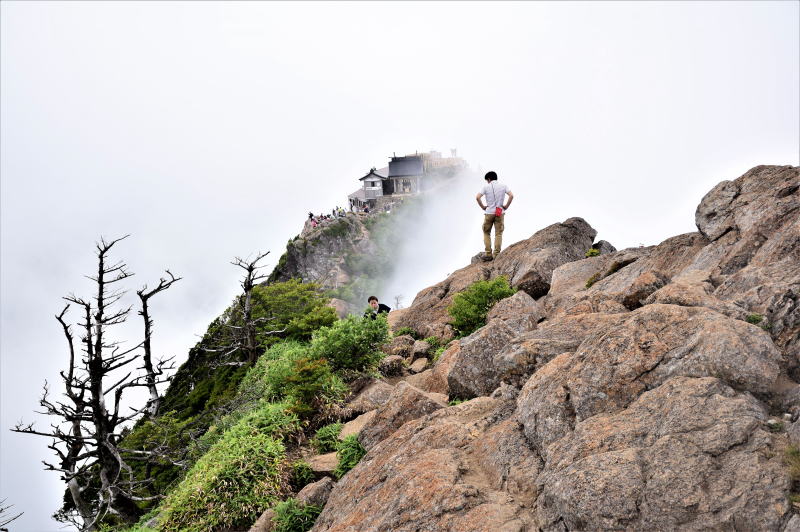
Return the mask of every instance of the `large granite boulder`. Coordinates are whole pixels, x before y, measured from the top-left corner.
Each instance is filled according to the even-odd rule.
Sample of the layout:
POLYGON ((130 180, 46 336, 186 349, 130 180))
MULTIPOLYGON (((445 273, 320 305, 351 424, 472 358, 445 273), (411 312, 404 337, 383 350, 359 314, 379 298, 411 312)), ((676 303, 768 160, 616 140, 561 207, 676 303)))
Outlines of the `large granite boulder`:
POLYGON ((347 403, 346 408, 354 414, 361 414, 377 408, 386 403, 389 399, 394 389, 393 385, 381 380, 373 380, 363 388, 347 403))
POLYGON ((457 398, 470 398, 483 395, 489 395, 501 383, 493 362, 493 357, 502 349, 516 336, 516 332, 503 321, 499 320, 494 320, 487 325, 479 329, 468 337, 460 340, 460 347, 447 375, 450 396, 457 398))
POLYGON ((358 438, 361 444, 368 450, 384 439, 407 422, 447 406, 446 397, 425 392, 412 386, 405 382, 400 382, 395 389, 385 404, 377 409, 374 416, 365 424, 359 433, 358 438))
POLYGON ((518 399, 520 420, 525 427, 526 435, 546 457, 548 445, 573 430, 575 423, 604 412, 614 412, 626 407, 641 394, 658 386, 669 378, 679 375, 697 377, 715 376, 734 388, 764 395, 770 392, 778 377, 781 357, 766 332, 753 325, 726 317, 707 309, 653 304, 626 315, 626 319, 616 326, 608 327, 604 333, 584 342, 575 353, 558 356, 534 374, 525 385, 518 399))
POLYGON ((548 446, 548 458, 537 481, 542 491, 537 501, 537 521, 541 530, 597 530, 780 530, 788 515, 789 505, 786 494, 791 485, 781 456, 773 444, 771 436, 760 427, 767 416, 762 406, 748 393, 739 393, 715 378, 675 377, 653 390, 645 392, 627 408, 614 414, 597 415, 577 423, 573 431, 548 446))
POLYGON ((336 483, 332 478, 326 476, 320 480, 309 484, 302 488, 295 498, 300 503, 306 505, 313 505, 321 507, 325 505, 333 488, 336 483))
POLYGON ((510 419, 514 403, 483 397, 436 412, 408 423, 374 447, 337 485, 312 531, 387 530, 398 531, 443 530, 485 532, 535 530, 535 522, 532 510, 537 494, 537 486, 529 480, 535 477, 540 467, 540 460, 528 448, 518 423, 510 419))

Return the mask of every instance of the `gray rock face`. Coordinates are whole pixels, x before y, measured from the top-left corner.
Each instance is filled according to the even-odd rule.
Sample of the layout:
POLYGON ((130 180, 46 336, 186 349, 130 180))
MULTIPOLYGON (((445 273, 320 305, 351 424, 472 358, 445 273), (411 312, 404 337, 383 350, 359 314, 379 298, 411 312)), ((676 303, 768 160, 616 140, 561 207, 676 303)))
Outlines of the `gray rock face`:
POLYGON ((789 507, 785 495, 789 482, 780 456, 764 459, 772 453, 769 435, 759 428, 765 417, 764 409, 748 394, 739 394, 717 379, 676 377, 654 390, 645 392, 625 410, 609 415, 599 415, 578 423, 572 433, 550 444, 547 453, 550 457, 538 479, 543 491, 537 501, 537 515, 540 527, 545 530, 560 530, 560 522, 570 530, 609 530, 624 529, 647 530, 706 529, 778 530, 789 507))
POLYGON ((493 357, 515 337, 515 331, 504 322, 499 320, 494 320, 460 342, 460 348, 447 376, 450 395, 459 398, 470 398, 478 396, 491 394, 500 384, 500 377, 493 362, 493 357))
POLYGON ((324 454, 313 456, 307 460, 310 467, 318 477, 321 477, 332 474, 338 464, 337 452, 332 452, 324 454))
POLYGON ((510 263, 478 263, 453 274, 448 280, 421 292, 402 318, 406 323, 431 324, 431 330, 443 331, 441 313, 455 294, 475 280, 491 278, 504 271, 523 290, 494 307, 487 325, 468 338, 452 343, 433 368, 408 378, 419 388, 475 398, 452 408, 428 397, 437 406, 404 419, 401 414, 425 395, 402 384, 404 399, 384 404, 388 428, 371 440, 367 456, 336 486, 314 530, 516 530, 794 530, 798 523, 787 497, 792 487, 784 459, 786 445, 800 441, 800 423, 784 420, 786 431, 766 428, 770 415, 780 420, 782 412, 800 413, 800 169, 791 167, 757 167, 734 181, 722 183, 703 198, 696 215, 699 232, 678 235, 655 246, 616 251, 585 259, 588 233, 575 221, 571 227, 547 228, 533 247, 529 241, 507 248, 510 263), (570 258, 556 265, 544 249, 569 249, 570 258), (544 236, 567 239, 563 248, 544 236), (546 280, 529 272, 552 272, 546 280), (536 291, 547 283, 546 296, 536 291))
POLYGON ((415 341, 412 347, 410 357, 414 360, 421 358, 426 358, 432 346, 427 342, 420 340, 419 341, 415 341))
POLYGON ((295 498, 299 502, 306 505, 313 505, 323 507, 326 503, 332 490, 336 483, 332 478, 327 476, 316 482, 307 485, 299 492, 295 498))
POLYGON ((537 494, 537 486, 529 481, 540 469, 540 461, 527 448, 518 424, 508 418, 513 411, 513 403, 486 398, 479 398, 454 407, 443 409, 408 423, 376 446, 337 485, 312 531, 378 530, 397 531, 444 530, 486 532, 532 530, 535 523, 531 509, 537 494))
POLYGON ((440 398, 411 386, 405 382, 401 382, 397 386, 387 402, 376 410, 374 417, 368 421, 359 433, 358 440, 368 450, 387 437, 407 422, 447 406, 446 399, 440 398))
POLYGON ((592 245, 592 248, 599 250, 601 255, 603 254, 607 254, 615 252, 617 250, 613 245, 608 242, 604 240, 600 240, 592 245))
POLYGON ((268 509, 262 513, 262 514, 253 526, 249 530, 249 532, 271 532, 276 529, 276 525, 273 520, 276 514, 272 509, 268 509))
POLYGON ((414 374, 420 373, 426 369, 428 362, 427 358, 420 358, 415 360, 409 368, 409 371, 414 374))
POLYGON ((347 404, 347 408, 356 413, 364 413, 373 410, 386 403, 394 390, 393 386, 383 381, 378 380, 373 382, 360 391, 356 397, 347 404))
POLYGON ((783 218, 796 209, 800 190, 800 168, 789 166, 757 166, 734 181, 723 181, 713 188, 701 201, 696 211, 695 220, 698 229, 711 240, 715 241, 728 232, 733 231, 743 234, 758 226, 763 226, 769 220, 783 218))
POLYGON ((411 354, 415 341, 413 337, 409 335, 401 335, 394 338, 382 348, 384 352, 389 355, 396 355, 405 358, 411 354))
POLYGON ((379 364, 378 371, 383 375, 389 377, 402 375, 405 369, 404 358, 398 355, 390 355, 383 358, 379 364))
POLYGON ((643 392, 656 388, 669 378, 679 375, 697 377, 716 376, 735 388, 765 394, 771 389, 779 374, 780 355, 765 332, 747 323, 727 318, 709 310, 668 305, 648 305, 628 315, 621 324, 607 329, 602 335, 585 340, 575 353, 561 355, 534 374, 526 383, 518 400, 520 420, 530 441, 545 453, 548 445, 573 430, 575 423, 596 415, 625 408, 643 392))
POLYGON ((530 295, 523 291, 518 291, 513 295, 498 302, 493 306, 487 314, 487 323, 495 319, 503 321, 510 327, 519 333, 533 329, 537 323, 544 315, 542 302, 534 300, 530 295))
POLYGON ((279 282, 297 278, 307 282, 316 282, 326 289, 333 289, 341 287, 351 282, 353 274, 346 261, 346 256, 362 254, 374 254, 377 249, 375 245, 370 239, 369 231, 358 216, 349 214, 347 216, 326 222, 316 228, 304 231, 303 237, 289 242, 285 254, 271 274, 268 282, 278 281, 279 282))

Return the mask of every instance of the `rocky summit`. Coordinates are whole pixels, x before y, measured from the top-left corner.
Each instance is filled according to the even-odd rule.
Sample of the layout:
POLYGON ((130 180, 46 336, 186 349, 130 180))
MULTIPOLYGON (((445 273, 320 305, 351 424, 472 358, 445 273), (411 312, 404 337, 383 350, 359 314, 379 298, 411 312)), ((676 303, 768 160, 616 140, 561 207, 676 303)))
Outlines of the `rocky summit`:
MULTIPOLYGON (((800 476, 789 460, 800 441, 800 168, 787 166, 758 166, 735 180, 719 183, 701 200, 695 215, 696 232, 675 236, 655 246, 620 250, 593 241, 597 232, 581 217, 554 224, 507 248, 491 263, 475 262, 419 293, 410 307, 389 315, 393 328, 410 327, 423 336, 454 337, 446 309, 455 295, 476 281, 505 276, 518 293, 494 305, 486 325, 467 337, 452 341, 431 367, 413 375, 386 366, 391 377, 369 386, 353 403, 354 416, 367 413, 357 434, 368 454, 332 488, 313 531, 462 531, 675 530, 800 530, 793 501, 800 476), (584 258, 593 245, 600 253, 584 258)), ((406 336, 386 351, 388 355, 415 360, 413 340, 406 336)))

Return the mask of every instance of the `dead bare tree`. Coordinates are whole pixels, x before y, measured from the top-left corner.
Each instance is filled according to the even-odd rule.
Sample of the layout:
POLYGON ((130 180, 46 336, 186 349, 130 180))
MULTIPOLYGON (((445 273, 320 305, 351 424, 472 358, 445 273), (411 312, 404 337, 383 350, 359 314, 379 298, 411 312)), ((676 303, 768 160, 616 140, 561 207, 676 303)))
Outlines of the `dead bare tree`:
POLYGON ((22 512, 12 517, 9 517, 6 512, 11 509, 14 505, 2 506, 5 503, 6 499, 2 499, 4 500, 0 500, 0 532, 8 532, 8 529, 4 527, 24 514, 22 512))
POLYGON ((268 252, 258 253, 253 260, 247 260, 235 257, 231 264, 243 269, 245 273, 241 283, 243 293, 238 297, 233 310, 223 325, 228 330, 227 341, 222 345, 204 349, 209 352, 219 352, 223 353, 216 365, 253 365, 261 354, 257 341, 257 335, 273 335, 283 333, 285 329, 269 331, 260 330, 259 325, 275 318, 253 318, 252 292, 257 283, 267 277, 258 271, 262 267, 257 264, 270 253, 268 252))
POLYGON ((170 271, 166 269, 169 279, 161 278, 158 285, 148 292, 147 285, 137 292, 141 302, 141 309, 138 314, 143 317, 144 323, 143 358, 146 384, 150 394, 150 402, 148 408, 148 416, 155 417, 158 413, 160 406, 160 398, 157 387, 160 378, 165 372, 175 368, 170 364, 174 357, 158 360, 155 367, 153 363, 151 341, 153 322, 150 316, 148 303, 150 298, 159 293, 166 290, 181 278, 176 278, 170 271))
MULTIPOLYGON (((60 459, 59 466, 44 462, 45 469, 60 472, 74 503, 75 511, 60 516, 82 530, 97 530, 101 521, 110 513, 125 522, 135 522, 141 512, 135 502, 155 498, 140 496, 141 488, 150 481, 136 479, 131 468, 123 458, 119 445, 125 425, 149 409, 150 401, 141 408, 130 408, 130 412, 121 412, 123 392, 129 388, 154 385, 167 380, 158 378, 166 371, 161 361, 150 367, 144 375, 135 375, 127 367, 139 358, 138 352, 144 342, 124 350, 119 342, 109 340, 109 328, 125 321, 132 307, 118 309, 117 305, 125 292, 116 285, 131 276, 123 262, 109 263, 108 255, 114 245, 129 235, 108 242, 103 239, 96 246, 98 262, 97 275, 88 277, 95 283, 96 295, 88 300, 72 295, 64 298, 68 303, 56 318, 61 325, 69 347, 69 365, 67 371, 60 372, 68 401, 50 401, 47 382, 40 403, 44 414, 56 417, 59 421, 51 424, 49 430, 39 431, 31 424, 18 423, 12 431, 52 438, 52 444, 48 446, 60 459), (80 330, 83 356, 76 357, 73 334, 64 317, 72 304, 81 308, 80 330), (113 392, 113 407, 108 407, 107 396, 113 392), (96 487, 100 487, 96 497, 88 494, 96 487), (120 371, 126 374, 118 379, 112 373, 120 371)), ((150 293, 141 290, 150 297, 178 280, 170 275, 171 281, 163 281, 150 293)), ((150 321, 149 315, 143 310, 146 323, 150 321)))

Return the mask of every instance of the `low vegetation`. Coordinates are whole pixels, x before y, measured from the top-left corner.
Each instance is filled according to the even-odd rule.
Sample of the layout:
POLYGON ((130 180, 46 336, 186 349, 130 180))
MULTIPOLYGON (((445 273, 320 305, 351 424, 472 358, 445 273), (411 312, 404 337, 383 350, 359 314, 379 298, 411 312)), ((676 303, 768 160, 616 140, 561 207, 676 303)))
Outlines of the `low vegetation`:
POLYGON ((339 443, 338 437, 344 424, 337 422, 324 426, 317 431, 314 437, 311 441, 312 446, 316 449, 316 451, 322 454, 336 451, 339 443))
POLYGON ((337 452, 338 463, 333 473, 338 480, 342 477, 356 465, 367 452, 358 440, 356 435, 350 435, 343 440, 339 445, 337 452))
POLYGON ((586 281, 585 287, 588 289, 589 288, 599 280, 602 278, 602 274, 600 272, 598 272, 594 274, 586 281))
POLYGON ((594 248, 590 248, 586 251, 585 256, 587 258, 592 257, 600 255, 600 249, 594 248))
POLYGON ((452 319, 451 323, 459 338, 467 336, 485 324, 487 314, 495 303, 514 294, 516 290, 510 287, 506 278, 501 276, 491 280, 475 282, 465 290, 454 297, 453 302, 448 308, 448 312, 452 319))
POLYGON ((751 324, 757 325, 761 323, 764 319, 764 316, 760 314, 756 313, 751 313, 746 317, 746 321, 751 324))
MULTIPOLYGON (((158 530, 208 530, 248 528, 266 508, 281 508, 284 530, 308 530, 320 510, 286 500, 315 477, 307 462, 289 460, 302 441, 310 440, 323 452, 339 451, 341 476, 364 455, 358 442, 339 443, 340 422, 323 426, 349 391, 346 381, 373 370, 381 358, 380 347, 388 338, 388 326, 385 317, 374 319, 355 317, 340 320, 324 306, 318 288, 292 281, 253 289, 254 310, 271 331, 279 326, 281 333, 258 336, 263 353, 252 366, 213 366, 213 354, 203 348, 216 342, 226 316, 216 319, 188 362, 178 371, 179 386, 170 389, 168 407, 160 417, 141 421, 125 439, 127 450, 162 448, 166 450, 163 462, 145 464, 134 472, 139 478, 152 478, 151 492, 166 496, 158 507, 142 502, 142 511, 159 517, 158 530)), ((137 530, 146 530, 142 521, 137 530)))
POLYGON ((314 358, 326 359, 334 370, 346 370, 364 371, 376 367, 383 355, 378 348, 388 339, 388 326, 385 316, 379 316, 375 319, 351 316, 347 318, 336 322, 332 326, 319 329, 314 335, 310 348, 310 352, 314 358))
POLYGON ((273 509, 275 515, 273 518, 274 532, 305 532, 309 530, 313 527, 314 523, 321 512, 322 508, 315 505, 304 505, 292 497, 278 504, 273 509))
POLYGON ((223 528, 249 527, 264 509, 275 504, 285 494, 288 475, 284 464, 285 450, 281 437, 284 432, 298 429, 297 419, 277 405, 270 405, 243 418, 223 435, 197 462, 188 472, 185 478, 167 497, 161 506, 162 512, 159 528, 166 531, 200 531, 223 528))
POLYGON ((394 337, 396 337, 404 335, 408 335, 417 340, 421 339, 421 335, 417 331, 410 327, 405 326, 397 329, 393 334, 394 337))
POLYGON ((432 363, 436 363, 444 352, 446 350, 447 346, 440 346, 434 350, 432 357, 432 363))
POLYGON ((788 468, 789 475, 793 482, 797 483, 800 482, 800 448, 794 445, 790 445, 785 449, 784 460, 788 468))

